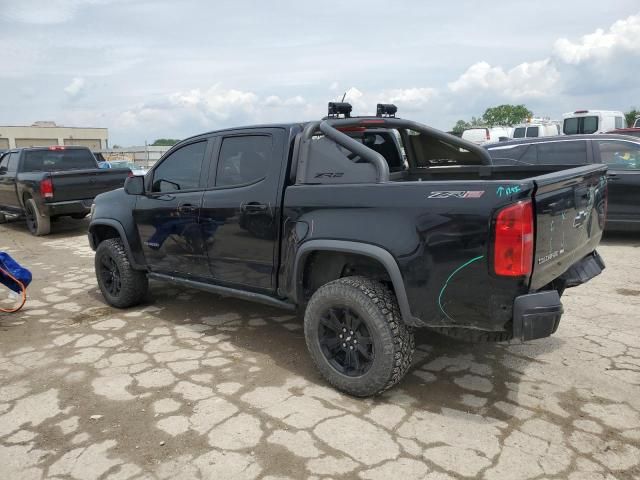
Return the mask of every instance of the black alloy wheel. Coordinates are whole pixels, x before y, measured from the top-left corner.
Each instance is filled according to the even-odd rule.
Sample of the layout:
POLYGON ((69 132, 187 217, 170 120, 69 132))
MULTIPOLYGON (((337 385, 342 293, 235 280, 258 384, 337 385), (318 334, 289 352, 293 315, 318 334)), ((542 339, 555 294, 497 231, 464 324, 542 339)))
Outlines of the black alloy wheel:
POLYGON ((318 336, 322 352, 329 363, 339 372, 346 376, 355 377, 364 375, 372 365, 375 353, 372 339, 366 324, 358 314, 346 307, 334 307, 326 310, 320 318, 318 336))

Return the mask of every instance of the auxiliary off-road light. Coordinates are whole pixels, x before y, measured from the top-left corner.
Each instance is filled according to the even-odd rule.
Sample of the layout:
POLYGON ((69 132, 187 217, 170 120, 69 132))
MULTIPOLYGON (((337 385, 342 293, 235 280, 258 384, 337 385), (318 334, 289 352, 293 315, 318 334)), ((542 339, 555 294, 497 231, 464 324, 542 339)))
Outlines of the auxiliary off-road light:
POLYGON ((338 117, 342 115, 346 118, 350 118, 352 109, 352 105, 350 103, 342 102, 328 102, 328 117, 338 117))
POLYGON ((396 112, 397 114, 397 109, 396 105, 392 104, 377 104, 376 112, 376 116, 379 117, 385 117, 383 116, 391 117, 395 117, 396 112))

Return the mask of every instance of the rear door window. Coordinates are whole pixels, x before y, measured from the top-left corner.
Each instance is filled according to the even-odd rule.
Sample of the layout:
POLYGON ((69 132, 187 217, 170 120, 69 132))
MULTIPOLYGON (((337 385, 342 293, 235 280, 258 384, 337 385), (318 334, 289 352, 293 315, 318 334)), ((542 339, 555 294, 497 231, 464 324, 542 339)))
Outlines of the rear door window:
POLYGON ((249 135, 229 137, 223 139, 220 151, 215 185, 228 187, 246 185, 257 182, 265 178, 270 167, 273 146, 271 137, 267 135, 249 135))
POLYGON ((631 142, 611 141, 598 141, 598 145, 600 153, 600 158, 602 162, 607 164, 616 169, 631 169, 635 170, 640 169, 640 145, 631 142))
POLYGON ((524 138, 526 129, 525 127, 518 127, 514 129, 513 138, 524 138))
POLYGON ((543 164, 562 165, 587 164, 587 145, 586 141, 556 141, 558 142, 540 143, 536 143, 537 151, 537 164, 543 164))
POLYGON ((539 135, 539 127, 535 126, 537 127, 528 127, 526 133, 526 137, 532 138, 533 137, 538 137, 539 135))
POLYGON ((598 129, 599 122, 597 116, 587 116, 585 117, 580 117, 568 118, 564 120, 563 128, 563 132, 568 135, 577 134, 588 134, 595 133, 598 129))

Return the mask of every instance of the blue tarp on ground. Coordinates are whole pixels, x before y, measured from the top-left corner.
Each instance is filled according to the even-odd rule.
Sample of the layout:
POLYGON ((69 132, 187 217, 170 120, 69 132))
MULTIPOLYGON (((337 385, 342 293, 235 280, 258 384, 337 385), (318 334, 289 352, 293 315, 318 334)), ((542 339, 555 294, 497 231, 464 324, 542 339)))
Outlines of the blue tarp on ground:
POLYGON ((0 282, 17 293, 21 293, 22 289, 18 283, 5 274, 2 270, 7 272, 18 280, 23 283, 25 288, 32 282, 32 276, 31 272, 17 263, 9 254, 0 251, 0 282))

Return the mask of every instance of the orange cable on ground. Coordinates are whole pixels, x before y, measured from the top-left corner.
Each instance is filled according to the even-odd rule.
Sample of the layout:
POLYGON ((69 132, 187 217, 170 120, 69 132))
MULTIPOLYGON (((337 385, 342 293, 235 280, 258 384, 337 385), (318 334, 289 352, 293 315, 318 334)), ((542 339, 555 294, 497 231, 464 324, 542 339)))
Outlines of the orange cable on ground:
POLYGON ((27 297, 26 294, 26 288, 24 284, 12 275, 7 271, 1 268, 0 267, 0 272, 8 277, 13 281, 20 286, 21 290, 21 300, 20 304, 16 307, 12 309, 5 309, 0 306, 0 312, 9 313, 14 313, 18 311, 23 307, 26 302, 27 297))

